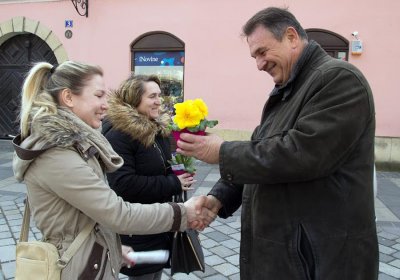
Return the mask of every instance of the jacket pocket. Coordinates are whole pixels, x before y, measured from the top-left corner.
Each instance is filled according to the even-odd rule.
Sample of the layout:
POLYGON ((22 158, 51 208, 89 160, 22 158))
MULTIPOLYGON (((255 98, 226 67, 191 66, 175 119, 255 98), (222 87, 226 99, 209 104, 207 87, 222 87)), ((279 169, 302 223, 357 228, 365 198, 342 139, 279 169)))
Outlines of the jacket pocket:
POLYGON ((304 279, 309 280, 315 280, 315 273, 316 269, 315 262, 315 257, 312 248, 310 239, 308 237, 306 232, 304 228, 300 223, 298 227, 297 244, 297 253, 301 263, 304 273, 304 279))
POLYGON ((86 280, 103 279, 103 275, 104 275, 107 263, 106 264, 105 248, 98 243, 96 241, 93 246, 87 262, 85 267, 78 279, 79 280, 86 280))

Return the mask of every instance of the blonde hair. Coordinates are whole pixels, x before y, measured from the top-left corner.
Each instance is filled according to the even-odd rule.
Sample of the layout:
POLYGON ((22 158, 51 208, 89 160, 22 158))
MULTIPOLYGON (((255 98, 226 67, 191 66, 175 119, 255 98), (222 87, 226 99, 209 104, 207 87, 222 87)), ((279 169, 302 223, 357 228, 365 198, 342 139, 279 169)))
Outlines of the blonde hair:
POLYGON ((39 62, 34 65, 29 72, 23 84, 20 118, 20 126, 22 139, 29 135, 31 123, 37 118, 49 115, 57 114, 57 107, 59 104, 58 96, 61 91, 65 89, 70 89, 73 94, 80 95, 88 80, 95 75, 103 76, 103 72, 100 67, 72 61, 67 61, 57 66, 54 66, 46 62, 39 62))

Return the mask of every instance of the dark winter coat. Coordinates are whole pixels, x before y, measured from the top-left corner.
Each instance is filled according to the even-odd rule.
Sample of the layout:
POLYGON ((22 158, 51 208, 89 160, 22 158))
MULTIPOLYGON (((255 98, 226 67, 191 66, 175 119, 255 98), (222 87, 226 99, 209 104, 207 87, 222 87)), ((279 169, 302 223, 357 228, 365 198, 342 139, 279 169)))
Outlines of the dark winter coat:
POLYGON ((221 179, 211 191, 224 205, 219 214, 227 217, 242 204, 242 220, 240 261, 241 279, 306 280, 368 280, 377 279, 378 267, 378 250, 374 210, 373 183, 375 116, 373 99, 370 87, 361 72, 349 63, 329 57, 317 43, 310 42, 300 58, 287 84, 273 90, 264 108, 260 124, 254 131, 250 142, 225 142, 220 149, 220 165, 221 179))
MULTIPOLYGON (((103 126, 103 133, 114 149, 124 160, 123 167, 112 173, 108 173, 107 177, 111 188, 126 201, 147 204, 171 201, 173 196, 181 193, 181 185, 179 179, 173 173, 168 162, 171 157, 170 144, 166 127, 167 115, 162 115, 160 120, 152 121, 145 116, 138 113, 136 109, 120 101, 113 96, 109 101, 110 105, 106 122, 103 126)), ((121 235, 122 244, 131 246, 136 251, 145 251, 163 249, 170 249, 171 244, 170 233, 163 233, 150 235, 135 235, 131 236, 121 235)), ((120 271, 127 275, 141 275, 156 272, 164 268, 164 264, 156 264, 152 265, 137 265, 130 269, 124 268, 120 271)))

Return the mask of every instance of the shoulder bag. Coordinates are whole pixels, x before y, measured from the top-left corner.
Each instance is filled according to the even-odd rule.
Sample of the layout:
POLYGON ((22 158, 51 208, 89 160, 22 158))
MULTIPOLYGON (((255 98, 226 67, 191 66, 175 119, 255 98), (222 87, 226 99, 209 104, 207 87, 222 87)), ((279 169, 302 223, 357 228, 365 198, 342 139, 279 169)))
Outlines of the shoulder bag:
POLYGON ((61 270, 66 266, 89 235, 96 223, 94 222, 87 224, 60 258, 57 247, 50 243, 42 241, 28 241, 28 235, 30 219, 30 210, 28 200, 26 200, 24 215, 19 241, 16 247, 16 267, 15 280, 30 280, 34 279, 47 280, 57 280, 61 279, 61 270))

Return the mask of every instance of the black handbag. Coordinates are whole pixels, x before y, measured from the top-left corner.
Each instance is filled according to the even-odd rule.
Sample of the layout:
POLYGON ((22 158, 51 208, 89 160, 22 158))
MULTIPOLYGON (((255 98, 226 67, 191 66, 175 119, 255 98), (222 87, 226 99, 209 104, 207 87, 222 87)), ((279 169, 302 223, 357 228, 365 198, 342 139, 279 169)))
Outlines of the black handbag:
MULTIPOLYGON (((200 241, 198 232, 192 229, 188 229, 180 233, 179 231, 174 233, 173 237, 171 253, 171 276, 176 273, 180 272, 188 274, 194 271, 200 271, 205 272, 205 267, 204 256, 200 241)), ((184 199, 180 196, 177 200, 177 202, 187 201, 187 195, 185 190, 184 192, 184 199)))

